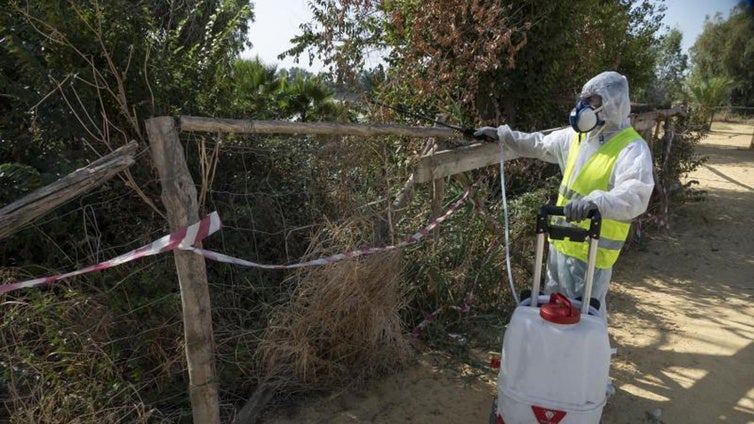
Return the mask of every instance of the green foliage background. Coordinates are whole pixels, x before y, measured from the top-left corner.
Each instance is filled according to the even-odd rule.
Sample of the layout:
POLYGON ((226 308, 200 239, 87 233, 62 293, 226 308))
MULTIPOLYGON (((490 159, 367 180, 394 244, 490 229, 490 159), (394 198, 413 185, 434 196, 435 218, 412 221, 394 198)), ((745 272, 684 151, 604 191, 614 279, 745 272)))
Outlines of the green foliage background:
POLYGON ((715 79, 728 79, 732 88, 728 86, 728 92, 716 106, 728 101, 735 106, 754 106, 754 71, 751 66, 754 62, 754 8, 742 2, 732 10, 728 19, 724 21, 720 14, 705 19, 704 31, 695 42, 690 51, 693 64, 691 72, 690 86, 694 86, 715 79))

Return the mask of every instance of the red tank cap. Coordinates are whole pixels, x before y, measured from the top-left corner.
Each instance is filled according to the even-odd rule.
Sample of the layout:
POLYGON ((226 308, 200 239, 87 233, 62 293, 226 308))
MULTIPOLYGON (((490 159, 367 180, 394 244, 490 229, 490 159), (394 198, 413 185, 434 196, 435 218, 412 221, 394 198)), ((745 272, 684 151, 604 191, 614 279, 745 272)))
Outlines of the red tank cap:
POLYGON ((575 309, 568 298, 562 294, 558 293, 551 294, 549 303, 545 304, 540 307, 540 316, 546 321, 558 324, 574 324, 579 322, 580 318, 580 314, 579 310, 575 309))

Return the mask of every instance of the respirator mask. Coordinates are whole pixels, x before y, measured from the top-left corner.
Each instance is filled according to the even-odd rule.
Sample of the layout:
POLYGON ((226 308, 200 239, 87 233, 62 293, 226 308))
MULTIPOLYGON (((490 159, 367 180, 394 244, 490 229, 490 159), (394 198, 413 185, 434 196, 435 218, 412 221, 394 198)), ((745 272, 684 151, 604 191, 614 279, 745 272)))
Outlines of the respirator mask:
POLYGON ((590 98, 580 99, 575 107, 571 112, 569 116, 569 123, 576 132, 581 133, 586 133, 592 130, 598 126, 602 125, 606 122, 600 118, 599 113, 604 108, 600 101, 595 103, 590 96, 590 98), (598 102, 598 106, 594 104, 598 102))

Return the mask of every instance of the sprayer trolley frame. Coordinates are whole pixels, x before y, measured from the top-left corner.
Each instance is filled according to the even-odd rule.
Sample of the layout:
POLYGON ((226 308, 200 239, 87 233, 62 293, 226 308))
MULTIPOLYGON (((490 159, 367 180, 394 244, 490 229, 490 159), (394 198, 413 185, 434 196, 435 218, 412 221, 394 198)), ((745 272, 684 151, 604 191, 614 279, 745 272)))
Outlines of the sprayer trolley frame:
POLYGON ((589 301, 583 302, 557 294, 538 297, 547 238, 589 243, 587 266, 583 299, 591 298, 602 218, 596 209, 589 214, 590 225, 587 229, 573 226, 553 225, 549 219, 554 216, 564 216, 563 208, 550 205, 541 206, 537 216, 534 276, 530 298, 522 301, 514 311, 504 338, 498 387, 498 395, 493 405, 490 423, 521 424, 527 423, 542 424, 598 423, 606 398, 610 357, 610 351, 606 322, 597 309, 592 307, 589 301), (566 389, 552 389, 558 386, 566 389))
MULTIPOLYGON (((588 229, 583 229, 579 227, 552 225, 548 219, 552 216, 564 216, 563 208, 551 205, 545 205, 540 208, 537 217, 536 232, 537 236, 535 264, 532 294, 539 293, 540 284, 544 259, 544 254, 547 238, 559 240, 569 239, 574 242, 585 242, 588 238, 589 244, 587 266, 583 299, 591 299, 595 270, 596 261, 602 221, 599 211, 595 209, 589 212, 590 225, 588 229)), ((590 302, 582 302, 581 309, 581 314, 588 314, 590 302)), ((537 302, 532 302, 530 306, 537 309, 537 302)))

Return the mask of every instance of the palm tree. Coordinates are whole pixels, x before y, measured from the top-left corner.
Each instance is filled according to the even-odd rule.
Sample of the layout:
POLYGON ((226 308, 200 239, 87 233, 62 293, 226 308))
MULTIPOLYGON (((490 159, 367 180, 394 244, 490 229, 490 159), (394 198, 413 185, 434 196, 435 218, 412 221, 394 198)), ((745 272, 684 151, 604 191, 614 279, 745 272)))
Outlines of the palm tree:
POLYGON ((723 76, 705 79, 689 81, 689 89, 693 102, 695 102, 698 108, 702 122, 705 122, 707 130, 711 125, 715 108, 719 106, 728 100, 732 91, 736 86, 735 82, 730 77, 723 76))
POLYGON ((271 119, 279 116, 280 108, 277 98, 284 85, 282 80, 278 77, 276 66, 267 66, 256 60, 238 60, 234 63, 231 76, 228 80, 232 114, 242 118, 265 119, 271 119))
POLYGON ((226 98, 230 105, 230 112, 234 117, 260 120, 271 119, 291 119, 301 121, 333 120, 340 114, 340 108, 334 98, 334 93, 317 77, 307 72, 295 69, 278 71, 276 66, 263 65, 258 59, 254 60, 239 59, 234 63, 232 74, 224 81, 226 98))
POLYGON ((336 118, 338 111, 337 103, 335 102, 333 90, 328 89, 317 77, 310 77, 299 73, 293 75, 285 74, 284 84, 285 88, 283 91, 287 99, 286 107, 286 113, 290 118, 304 122, 308 121, 329 120, 336 118))

